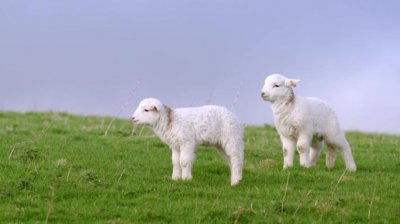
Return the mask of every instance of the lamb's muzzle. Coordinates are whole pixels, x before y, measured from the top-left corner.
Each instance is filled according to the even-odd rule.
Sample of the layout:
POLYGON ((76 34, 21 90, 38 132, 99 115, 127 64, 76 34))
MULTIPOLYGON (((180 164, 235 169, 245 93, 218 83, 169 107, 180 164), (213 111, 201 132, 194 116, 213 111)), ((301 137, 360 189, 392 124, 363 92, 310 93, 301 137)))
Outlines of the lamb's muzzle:
POLYGON ((261 92, 261 98, 266 101, 270 100, 269 99, 268 96, 265 92, 261 92))
POLYGON ((133 115, 131 118, 132 123, 134 123, 134 124, 138 122, 138 119, 137 121, 133 115))

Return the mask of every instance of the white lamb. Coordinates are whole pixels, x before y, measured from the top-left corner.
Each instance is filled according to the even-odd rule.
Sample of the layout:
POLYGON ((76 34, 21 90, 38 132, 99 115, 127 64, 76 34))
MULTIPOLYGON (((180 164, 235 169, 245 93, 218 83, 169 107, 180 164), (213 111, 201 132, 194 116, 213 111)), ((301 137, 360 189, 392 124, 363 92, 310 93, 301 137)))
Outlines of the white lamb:
POLYGON ((340 127, 336 114, 327 104, 320 100, 315 98, 306 98, 295 96, 292 87, 295 87, 300 80, 290 79, 278 74, 272 74, 265 79, 265 83, 261 93, 263 100, 271 102, 275 123, 278 132, 283 146, 284 163, 283 169, 293 166, 293 158, 296 147, 300 155, 300 165, 306 167, 314 166, 323 146, 323 141, 325 141, 328 149, 326 155, 326 167, 333 168, 336 157, 336 149, 340 152, 343 157, 347 170, 352 171, 356 171, 356 165, 352 156, 352 152, 343 132, 340 127), (311 145, 311 151, 309 150, 311 145))
POLYGON ((132 116, 132 121, 136 124, 143 124, 150 125, 157 136, 171 148, 173 169, 172 176, 172 180, 191 180, 192 176, 191 172, 192 166, 195 156, 195 148, 199 145, 204 144, 216 146, 219 152, 230 166, 231 174, 231 185, 237 185, 242 178, 243 154, 243 127, 239 122, 236 116, 224 107, 210 105, 199 107, 172 109, 154 98, 149 98, 141 101, 138 107, 132 116))

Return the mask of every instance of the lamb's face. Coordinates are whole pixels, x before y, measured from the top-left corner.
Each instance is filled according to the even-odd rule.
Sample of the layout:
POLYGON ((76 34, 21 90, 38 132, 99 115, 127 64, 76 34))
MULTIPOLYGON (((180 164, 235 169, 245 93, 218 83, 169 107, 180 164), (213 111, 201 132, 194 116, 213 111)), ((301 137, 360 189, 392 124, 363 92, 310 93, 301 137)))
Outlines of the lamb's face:
POLYGON ((135 124, 139 124, 154 125, 160 118, 160 112, 163 108, 163 104, 158 100, 153 98, 148 98, 143 100, 142 100, 132 116, 132 122, 135 124))
POLYGON ((289 79, 282 75, 277 74, 273 74, 268 76, 265 80, 265 82, 261 92, 261 97, 266 101, 274 102, 275 101, 286 97, 290 94, 292 93, 292 88, 295 87, 300 80, 293 79, 289 79))

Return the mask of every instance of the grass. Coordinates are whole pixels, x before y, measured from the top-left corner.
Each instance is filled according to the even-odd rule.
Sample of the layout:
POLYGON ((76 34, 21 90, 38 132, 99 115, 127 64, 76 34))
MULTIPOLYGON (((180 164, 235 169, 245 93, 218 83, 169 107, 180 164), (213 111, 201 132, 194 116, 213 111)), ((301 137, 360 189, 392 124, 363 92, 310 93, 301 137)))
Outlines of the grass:
POLYGON ((214 150, 204 147, 197 151, 197 157, 193 170, 193 180, 189 182, 175 182, 169 179, 172 171, 170 150, 146 128, 139 128, 133 135, 131 123, 127 120, 115 120, 104 138, 104 133, 112 118, 76 116, 64 113, 18 113, 0 112, 0 223, 278 223, 400 223, 400 136, 394 136, 353 132, 347 133, 358 167, 357 173, 345 173, 343 162, 339 156, 334 170, 327 170, 324 164, 324 152, 314 169, 305 169, 298 166, 298 160, 293 168, 287 171, 282 171, 282 156, 278 135, 272 127, 247 127, 245 134, 246 151, 243 182, 239 186, 229 187, 229 168, 214 150))

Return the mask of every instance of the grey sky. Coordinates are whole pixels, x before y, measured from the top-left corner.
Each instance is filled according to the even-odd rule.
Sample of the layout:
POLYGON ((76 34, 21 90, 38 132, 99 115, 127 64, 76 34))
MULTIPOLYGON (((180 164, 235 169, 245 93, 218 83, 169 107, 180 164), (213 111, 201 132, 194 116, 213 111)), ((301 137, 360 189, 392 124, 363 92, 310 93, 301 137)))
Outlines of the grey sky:
POLYGON ((0 110, 51 110, 87 114, 130 116, 140 99, 153 96, 174 107, 202 105, 208 103, 218 104, 231 108, 238 93, 238 101, 233 109, 245 123, 254 124, 273 123, 272 115, 269 103, 262 101, 259 95, 266 74, 279 73, 302 80, 294 92, 303 96, 315 96, 328 102, 337 112, 342 125, 346 130, 353 129, 395 133, 400 134, 400 27, 400 1, 370 1, 366 0, 338 1, 136 1, 104 1, 100 0, 84 1, 10 1, 0 1, 0 110), (132 95, 133 89, 137 89, 127 107, 120 113, 122 107, 132 95))

